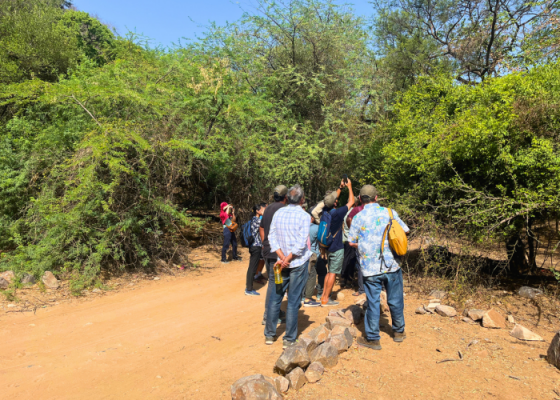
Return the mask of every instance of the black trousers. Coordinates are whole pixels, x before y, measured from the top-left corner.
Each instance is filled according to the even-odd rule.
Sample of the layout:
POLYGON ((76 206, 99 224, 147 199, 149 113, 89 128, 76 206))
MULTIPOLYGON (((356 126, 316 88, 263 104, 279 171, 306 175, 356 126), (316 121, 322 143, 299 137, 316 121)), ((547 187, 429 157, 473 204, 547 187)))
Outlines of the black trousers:
POLYGON ((249 248, 250 256, 249 264, 246 279, 246 291, 253 291, 253 279, 256 272, 258 268, 260 257, 261 259, 262 247, 260 246, 252 246, 249 248))
POLYGON ((347 282, 353 278, 356 265, 357 261, 356 249, 354 247, 350 246, 348 242, 344 242, 344 254, 343 265, 341 275, 343 279, 347 282))
POLYGON ((324 287, 325 278, 328 272, 327 267, 327 260, 322 258, 319 256, 316 263, 315 267, 317 275, 319 288, 318 289, 317 294, 317 298, 320 298, 322 294, 324 287))

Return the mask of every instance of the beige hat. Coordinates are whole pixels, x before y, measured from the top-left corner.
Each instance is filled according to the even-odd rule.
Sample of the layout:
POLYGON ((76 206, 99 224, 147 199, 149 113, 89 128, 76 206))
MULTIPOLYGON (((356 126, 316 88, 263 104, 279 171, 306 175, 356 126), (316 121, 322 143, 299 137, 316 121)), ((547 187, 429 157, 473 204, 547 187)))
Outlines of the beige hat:
POLYGON ((325 207, 329 208, 333 207, 335 203, 337 198, 335 193, 331 193, 331 194, 325 196, 323 202, 324 200, 325 207))
POLYGON ((288 191, 288 188, 284 185, 279 185, 274 189, 274 193, 276 193, 281 196, 283 196, 287 195, 288 191))
POLYGON ((360 196, 367 196, 371 199, 373 200, 378 195, 377 190, 373 185, 366 185, 362 187, 360 191, 360 196))

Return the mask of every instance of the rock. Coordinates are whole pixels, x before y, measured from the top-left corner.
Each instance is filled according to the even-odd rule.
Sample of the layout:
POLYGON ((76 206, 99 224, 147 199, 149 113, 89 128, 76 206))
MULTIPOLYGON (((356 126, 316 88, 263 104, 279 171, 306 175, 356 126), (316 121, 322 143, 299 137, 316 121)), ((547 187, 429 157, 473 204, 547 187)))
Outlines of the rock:
POLYGON ((318 346, 327 340, 330 333, 330 331, 326 326, 325 324, 318 326, 303 336, 310 338, 315 341, 318 346))
POLYGON ((153 280, 157 280, 156 281, 161 279, 159 278, 161 277, 154 277, 153 280))
MULTIPOLYGON (((349 346, 347 338, 342 334, 336 334, 338 335, 334 335, 330 336, 326 343, 328 343, 332 344, 337 350, 339 354, 348 350, 349 346)), ((350 334, 348 331, 348 335, 352 336, 350 334)), ((352 340, 353 342, 353 337, 352 340)))
POLYGON ((512 315, 508 315, 507 318, 508 323, 514 324, 515 322, 515 320, 513 316, 512 315))
POLYGON ((329 311, 328 316, 338 317, 343 318, 345 318, 344 312, 343 310, 335 309, 329 311))
POLYGON ((316 341, 311 338, 307 336, 302 335, 298 340, 298 345, 300 345, 309 353, 313 350, 319 345, 316 341))
POLYGON ((22 284, 27 284, 31 285, 36 283, 36 280, 34 276, 30 274, 24 273, 24 274, 21 281, 22 284))
POLYGON ((277 391, 281 393, 285 393, 288 392, 290 383, 288 379, 282 376, 279 376, 275 378, 275 382, 277 391))
POLYGON ((457 315, 457 314, 456 310, 452 307, 438 304, 436 307, 435 311, 440 315, 446 317, 453 317, 457 315))
POLYGON ((357 335, 357 331, 356 328, 350 327, 345 327, 338 325, 331 331, 331 336, 342 335, 346 338, 348 346, 349 347, 352 345, 354 336, 350 330, 351 329, 352 329, 356 330, 356 337, 357 335))
POLYGON ((311 352, 310 356, 311 362, 319 362, 326 368, 331 368, 335 366, 338 362, 338 351, 332 344, 328 343, 323 343, 311 352))
POLYGON ((360 306, 354 305, 349 307, 344 311, 344 317, 349 320, 349 321, 355 325, 359 324, 361 320, 362 314, 362 310, 360 306))
POLYGON ((506 328, 506 322, 504 317, 495 310, 492 309, 484 313, 482 320, 482 326, 488 328, 493 328, 497 329, 502 328, 506 328))
POLYGON ((444 291, 438 290, 433 290, 429 295, 429 299, 438 299, 443 300, 447 295, 448 294, 444 291))
POLYGON ((0 289, 4 290, 8 289, 9 285, 9 282, 4 279, 5 278, 0 278, 0 289))
POLYGON ((473 320, 476 321, 481 320, 486 312, 487 311, 475 309, 469 309, 467 313, 467 316, 473 320))
POLYGON ((294 369, 298 367, 305 368, 311 363, 310 358, 305 347, 302 345, 297 344, 289 347, 285 349, 278 359, 275 365, 275 369, 283 375, 285 375, 294 369))
POLYGON ((355 302, 356 306, 357 305, 363 306, 367 300, 367 298, 365 294, 359 295, 355 302))
POLYGON ((2 278, 8 282, 10 284, 15 277, 13 271, 6 271, 2 273, 0 273, 0 278, 2 278))
POLYGON ((343 294, 345 293, 339 292, 338 291, 336 298, 339 302, 340 301, 344 300, 345 295, 343 294))
POLYGON ((101 290, 98 288, 94 288, 92 291, 92 293, 101 293, 101 290))
POLYGON ((560 369, 560 331, 555 334, 555 335, 551 343, 547 352, 547 361, 551 364, 555 366, 559 369, 560 369))
POLYGON ((232 400, 282 400, 282 397, 274 385, 261 374, 256 374, 238 379, 231 387, 232 400))
POLYGON ((424 306, 424 307, 426 310, 434 312, 436 308, 439 304, 437 303, 431 303, 427 306, 424 306))
POLYGON ((7 307, 10 308, 14 308, 17 306, 14 304, 8 304, 7 307))
POLYGON ((423 315, 427 313, 423 306, 422 307, 418 307, 415 311, 416 315, 417 314, 423 315))
POLYGON ((336 325, 340 325, 348 327, 352 324, 348 319, 344 318, 328 316, 327 318, 326 316, 326 324, 327 328, 332 330, 336 325))
POLYGON ((50 271, 46 271, 43 276, 42 278, 42 282, 44 283, 47 288, 53 289, 57 289, 59 286, 59 282, 55 276, 50 271))
POLYGON ((438 304, 442 303, 441 302, 441 300, 439 299, 429 299, 429 304, 433 303, 438 304))
POLYGON ((348 327, 350 334, 354 337, 352 338, 356 338, 358 335, 358 331, 356 327, 348 327))
POLYGON ((528 341, 544 341, 544 339, 543 338, 524 327, 520 325, 516 324, 512 331, 511 330, 510 335, 518 339, 528 341))
POLYGON ((470 318, 468 317, 462 317, 462 321, 470 324, 476 324, 476 322, 470 318))
POLYGON ((518 294, 519 296, 531 299, 543 294, 542 290, 525 286, 524 286, 519 289, 518 294))
POLYGON ((322 364, 319 362, 314 362, 310 364, 305 373, 307 379, 310 383, 314 383, 320 380, 324 372, 324 368, 322 364))
POLYGON ((287 376, 287 378, 290 382, 290 384, 293 389, 298 390, 305 385, 308 381, 308 380, 303 370, 303 369, 298 367, 291 371, 287 376))
POLYGON ((380 311, 382 314, 386 314, 390 312, 390 310, 387 301, 387 295, 385 291, 381 291, 380 296, 380 311))

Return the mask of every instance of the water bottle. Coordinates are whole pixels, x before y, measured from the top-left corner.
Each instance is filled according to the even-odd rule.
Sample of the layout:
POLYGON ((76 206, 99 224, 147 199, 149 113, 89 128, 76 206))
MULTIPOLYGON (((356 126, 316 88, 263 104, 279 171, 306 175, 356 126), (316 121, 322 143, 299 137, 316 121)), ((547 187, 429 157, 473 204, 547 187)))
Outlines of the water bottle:
POLYGON ((281 267, 281 263, 279 260, 274 266, 273 271, 274 269, 274 274, 275 284, 281 284, 283 283, 283 279, 281 271, 282 271, 281 267))

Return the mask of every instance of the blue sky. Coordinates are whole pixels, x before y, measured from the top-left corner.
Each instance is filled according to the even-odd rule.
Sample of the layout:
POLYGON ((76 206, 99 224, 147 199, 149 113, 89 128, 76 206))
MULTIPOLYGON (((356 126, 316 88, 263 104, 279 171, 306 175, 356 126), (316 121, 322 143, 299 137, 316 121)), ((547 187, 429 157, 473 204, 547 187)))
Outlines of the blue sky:
MULTIPOLYGON (((74 6, 97 17, 103 22, 117 29, 118 33, 122 35, 129 31, 134 31, 152 39, 151 45, 170 46, 181 38, 194 39, 205 31, 211 20, 219 25, 223 25, 227 22, 233 22, 240 18, 244 11, 253 12, 255 1, 247 0, 232 1, 228 0, 161 0, 157 1, 137 0, 73 0, 74 6)), ((372 14, 372 6, 366 1, 341 1, 340 4, 353 4, 356 14, 368 17, 372 14)))

